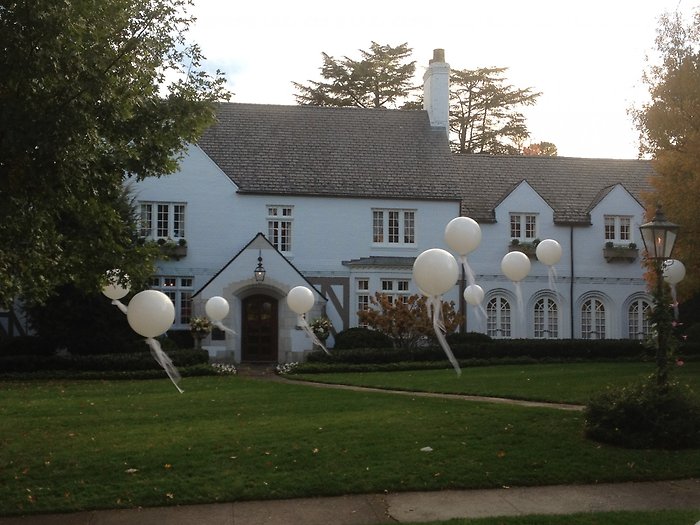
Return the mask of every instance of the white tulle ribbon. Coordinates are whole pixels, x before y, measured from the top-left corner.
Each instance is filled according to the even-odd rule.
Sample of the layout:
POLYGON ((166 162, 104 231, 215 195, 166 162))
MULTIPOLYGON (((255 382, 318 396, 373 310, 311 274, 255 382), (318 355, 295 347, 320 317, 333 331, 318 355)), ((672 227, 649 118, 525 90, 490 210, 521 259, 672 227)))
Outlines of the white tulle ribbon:
POLYGON ((557 275, 556 269, 552 266, 548 266, 548 274, 549 288, 553 291, 554 291, 557 296, 559 295, 558 290, 556 285, 557 275))
POLYGON ((318 338, 309 325, 303 315, 298 315, 298 323, 305 332, 312 340, 313 344, 314 344, 322 348, 326 354, 330 355, 330 353, 325 346, 322 341, 318 338))
POLYGON ((458 259, 463 269, 466 276, 468 285, 475 285, 475 278, 474 274, 467 261, 466 255, 460 255, 458 259))
POLYGON ((218 320, 217 321, 213 321, 212 324, 220 330, 224 331, 233 335, 237 335, 237 334, 234 330, 227 327, 223 325, 222 321, 218 320))
POLYGON ((670 286, 671 293, 672 299, 672 305, 674 312, 674 319, 677 321, 679 317, 679 304, 677 298, 677 294, 676 285, 672 283, 670 286))
POLYGON ((439 343, 458 376, 461 376, 461 369, 446 339, 445 334, 446 331, 442 317, 442 299, 438 296, 430 296, 427 300, 428 315, 431 317, 434 330, 437 339, 439 343))
POLYGON ((149 345, 151 353, 154 358, 163 368, 177 389, 181 393, 185 392, 176 384, 182 379, 179 373, 169 357, 162 349, 160 344, 156 339, 148 337, 145 342, 149 345))
POLYGON ((112 300, 112 304, 116 306, 125 314, 127 313, 127 306, 122 303, 118 300, 114 299, 116 300, 112 300))

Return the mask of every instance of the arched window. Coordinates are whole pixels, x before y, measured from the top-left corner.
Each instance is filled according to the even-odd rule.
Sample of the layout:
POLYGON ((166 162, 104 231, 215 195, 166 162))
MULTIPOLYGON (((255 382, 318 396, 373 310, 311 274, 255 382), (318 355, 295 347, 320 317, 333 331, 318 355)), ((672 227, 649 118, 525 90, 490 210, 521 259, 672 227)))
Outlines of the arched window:
POLYGON ((556 302, 551 297, 542 297, 534 304, 534 338, 558 338, 558 307, 556 302))
POLYGON ((605 324, 605 305, 598 299, 592 298, 585 301, 581 308, 581 337, 584 339, 604 339, 606 327, 605 324))
POLYGON ((487 334, 492 337, 497 338, 511 337, 511 307, 509 302, 504 296, 495 296, 487 304, 487 314, 488 318, 487 327, 487 334))
POLYGON ((641 299, 635 299, 630 305, 628 311, 628 319, 629 339, 644 339, 650 335, 650 328, 649 315, 651 311, 651 305, 648 301, 641 299))

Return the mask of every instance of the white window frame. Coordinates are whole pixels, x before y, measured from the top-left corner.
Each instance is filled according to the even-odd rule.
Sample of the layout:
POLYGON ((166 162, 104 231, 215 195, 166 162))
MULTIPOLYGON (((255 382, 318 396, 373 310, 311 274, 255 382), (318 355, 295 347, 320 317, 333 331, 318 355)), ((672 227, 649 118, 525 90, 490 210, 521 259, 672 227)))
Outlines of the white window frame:
POLYGON ((291 254, 292 250, 293 230, 293 205, 266 205, 267 213, 268 239, 273 246, 282 253, 287 254, 291 254))
POLYGON ((605 305, 601 299, 596 297, 592 297, 585 300, 582 304, 580 309, 581 335, 581 339, 605 339, 606 337, 607 314, 605 305))
POLYGON ((151 289, 158 290, 162 292, 170 298, 175 308, 175 319, 173 325, 174 328, 184 328, 189 327, 190 320, 193 315, 192 304, 192 296, 194 292, 194 276, 160 275, 150 277, 149 284, 151 289))
POLYGON ((513 212, 509 214, 509 224, 510 238, 525 242, 533 242, 538 236, 538 226, 539 228, 538 214, 534 213, 519 213, 513 212))
POLYGON ((634 241, 633 236, 633 230, 632 226, 634 217, 625 215, 604 215, 604 238, 605 242, 612 242, 615 244, 626 245, 634 241))
POLYGON ((511 303, 505 295, 497 295, 490 298, 486 305, 487 315, 487 334, 494 338, 510 338, 512 333, 512 327, 513 311, 511 303))
POLYGON ((559 310, 557 302, 551 297, 544 296, 536 300, 533 310, 533 332, 534 338, 545 339, 554 339, 558 338, 559 310))
POLYGON ((630 304, 627 311, 628 338, 638 340, 643 340, 647 338, 651 335, 651 322, 649 316, 652 310, 652 306, 651 302, 643 298, 635 298, 630 304))
POLYGON ((186 226, 186 202, 141 201, 140 204, 140 236, 149 240, 168 239, 179 240, 185 238, 186 226))
POLYGON ((408 302, 409 295, 410 280, 406 278, 380 278, 381 293, 388 298, 391 304, 398 300, 404 303, 408 302))
POLYGON ((416 209, 390 208, 372 208, 372 244, 376 246, 415 246, 416 242, 416 209))

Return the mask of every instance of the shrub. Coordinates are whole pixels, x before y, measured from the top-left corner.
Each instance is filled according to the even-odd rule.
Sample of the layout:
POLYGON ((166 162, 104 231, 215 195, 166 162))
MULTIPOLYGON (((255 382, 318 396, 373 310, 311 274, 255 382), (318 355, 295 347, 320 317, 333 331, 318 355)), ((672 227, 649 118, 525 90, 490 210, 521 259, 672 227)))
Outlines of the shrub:
POLYGON ((446 338, 450 345, 460 344, 461 345, 465 344, 484 343, 492 342, 494 340, 488 335, 483 333, 475 332, 469 332, 465 333, 455 333, 449 334, 446 338))
POLYGON ((339 332, 335 337, 335 342, 334 349, 369 348, 387 348, 392 346, 392 341, 388 336, 381 332, 367 328, 355 327, 339 332))
POLYGON ((627 448, 641 448, 676 449, 700 447, 700 400, 689 388, 674 383, 666 387, 659 387, 651 378, 642 383, 620 388, 610 388, 592 398, 586 408, 585 433, 587 437, 597 441, 627 448))

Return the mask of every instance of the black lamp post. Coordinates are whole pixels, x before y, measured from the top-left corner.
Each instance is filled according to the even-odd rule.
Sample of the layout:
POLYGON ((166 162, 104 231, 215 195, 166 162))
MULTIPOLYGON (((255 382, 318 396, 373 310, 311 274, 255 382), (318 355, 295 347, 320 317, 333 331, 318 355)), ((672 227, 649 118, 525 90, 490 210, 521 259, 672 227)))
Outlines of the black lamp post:
POLYGON ((663 263, 670 258, 672 253, 679 227, 678 225, 666 220, 660 206, 658 206, 654 217, 651 221, 639 226, 641 236, 646 250, 646 258, 651 264, 655 273, 656 285, 654 296, 654 316, 656 320, 657 340, 656 356, 657 372, 657 384, 665 387, 668 377, 668 343, 671 332, 671 315, 663 284, 663 263))
POLYGON ((258 261, 256 268, 254 270, 254 277, 256 282, 264 282, 266 272, 262 264, 261 250, 259 250, 259 255, 257 259, 258 261))

